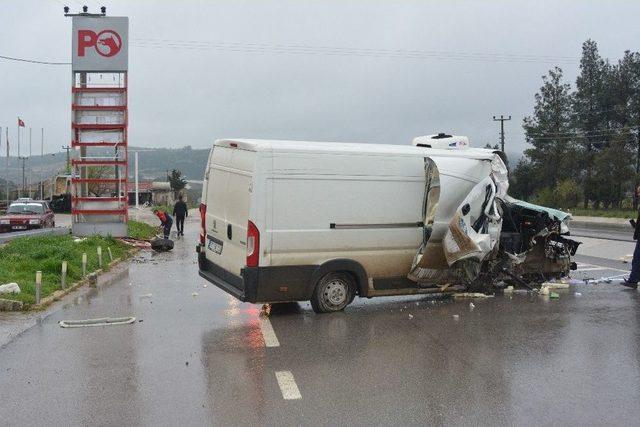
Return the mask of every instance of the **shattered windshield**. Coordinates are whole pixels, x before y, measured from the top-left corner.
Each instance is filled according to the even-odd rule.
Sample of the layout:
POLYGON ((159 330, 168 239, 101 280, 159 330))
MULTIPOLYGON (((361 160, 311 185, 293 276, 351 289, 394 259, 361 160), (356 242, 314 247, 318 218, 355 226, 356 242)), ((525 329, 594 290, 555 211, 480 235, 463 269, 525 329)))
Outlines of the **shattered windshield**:
POLYGON ((42 204, 36 203, 15 203, 10 205, 7 211, 7 214, 40 214, 44 213, 44 209, 42 204))

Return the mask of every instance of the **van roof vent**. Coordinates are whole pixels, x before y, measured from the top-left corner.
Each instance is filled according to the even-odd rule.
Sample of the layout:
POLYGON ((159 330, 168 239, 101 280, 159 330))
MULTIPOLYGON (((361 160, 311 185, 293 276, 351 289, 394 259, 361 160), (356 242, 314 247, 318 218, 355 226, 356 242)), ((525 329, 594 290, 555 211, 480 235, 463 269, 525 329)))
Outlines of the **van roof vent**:
POLYGON ((450 135, 442 132, 437 134, 415 137, 412 142, 412 145, 422 147, 438 149, 466 149, 470 146, 468 137, 464 136, 450 135))

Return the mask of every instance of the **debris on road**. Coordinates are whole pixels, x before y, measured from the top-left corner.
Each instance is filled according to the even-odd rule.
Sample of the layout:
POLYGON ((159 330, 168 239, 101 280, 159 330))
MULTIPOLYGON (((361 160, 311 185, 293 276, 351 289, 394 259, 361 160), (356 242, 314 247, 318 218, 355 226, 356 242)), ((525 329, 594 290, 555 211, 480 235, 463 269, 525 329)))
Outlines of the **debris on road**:
POLYGON ((144 294, 139 296, 139 299, 152 298, 152 293, 147 293, 149 294, 144 294))
POLYGON ((65 328, 76 328, 80 327, 101 326, 119 325, 135 323, 136 317, 125 317, 113 318, 107 317, 105 318, 90 319, 80 320, 65 320, 59 321, 60 327, 65 328))
POLYGON ((413 319, 414 316, 410 314, 409 315, 409 319, 413 319))
POLYGON ((549 297, 549 298, 553 299, 557 299, 559 298, 559 294, 555 292, 550 292, 549 297))
POLYGON ((511 285, 507 286, 503 291, 505 293, 509 294, 513 293, 514 289, 515 288, 511 285))
POLYGON ((198 292, 194 292, 190 295, 192 295, 192 297, 196 297, 200 294, 196 293, 198 292))
POLYGON ((458 314, 454 314, 456 315, 453 315, 453 319, 456 321, 460 320, 459 319, 459 315, 458 314))
POLYGON ((140 239, 136 239, 128 237, 124 237, 117 239, 122 242, 131 246, 137 247, 143 249, 147 249, 151 248, 151 244, 149 241, 140 239))
POLYGON ((540 290, 540 295, 545 295, 545 296, 550 294, 549 289, 549 287, 547 285, 543 285, 540 290))
POLYGON ((164 252, 172 250, 174 246, 174 242, 173 241, 169 239, 159 238, 158 237, 151 240, 150 245, 152 249, 158 252, 164 252))
POLYGON ((582 294, 578 292, 577 291, 574 295, 578 297, 582 296, 582 294))
POLYGON ((463 298, 490 298, 494 296, 495 295, 489 295, 481 293, 473 292, 463 292, 459 293, 453 294, 454 299, 463 298))
POLYGON ((545 282, 541 285, 549 288, 547 289, 567 289, 570 287, 569 283, 559 282, 545 282))
POLYGON ((469 304, 470 310, 472 310, 476 307, 475 306, 472 302, 469 304))
POLYGON ((263 304, 263 305, 261 309, 260 315, 267 316, 267 317, 270 316, 272 307, 271 304, 266 303, 268 304, 263 304))
POLYGON ((0 294, 6 294, 10 293, 17 294, 21 292, 21 290, 18 284, 14 282, 6 284, 0 286, 0 294))

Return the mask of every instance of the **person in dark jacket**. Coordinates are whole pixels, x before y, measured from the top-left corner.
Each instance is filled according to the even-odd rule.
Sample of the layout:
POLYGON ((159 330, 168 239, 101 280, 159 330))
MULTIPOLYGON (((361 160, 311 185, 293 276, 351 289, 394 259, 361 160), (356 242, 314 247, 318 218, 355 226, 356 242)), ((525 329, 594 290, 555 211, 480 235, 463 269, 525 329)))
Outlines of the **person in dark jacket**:
POLYGON ((172 217, 167 213, 160 209, 155 208, 153 211, 156 216, 160 219, 161 223, 161 227, 163 227, 163 234, 165 239, 168 239, 170 235, 170 231, 173 223, 172 217))
MULTIPOLYGON (((624 279, 624 280, 621 284, 630 288, 637 289, 640 278, 640 209, 636 220, 630 220, 631 225, 634 230, 633 238, 636 240, 636 244, 633 256, 631 270, 629 277, 624 279)), ((636 189, 636 197, 640 198, 640 185, 636 189)))
POLYGON ((179 200, 175 203, 173 211, 173 215, 176 219, 176 224, 178 235, 184 236, 184 223, 185 219, 188 215, 188 209, 186 204, 183 200, 183 196, 181 193, 178 198, 179 200))

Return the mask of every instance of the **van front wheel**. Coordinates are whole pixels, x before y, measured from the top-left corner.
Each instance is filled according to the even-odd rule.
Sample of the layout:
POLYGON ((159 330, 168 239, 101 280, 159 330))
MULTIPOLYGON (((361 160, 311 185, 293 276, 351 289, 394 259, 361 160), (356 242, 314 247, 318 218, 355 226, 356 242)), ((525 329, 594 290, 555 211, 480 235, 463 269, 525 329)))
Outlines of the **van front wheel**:
POLYGON ((337 272, 330 273, 321 278, 315 288, 311 300, 312 309, 317 313, 321 313, 334 312, 342 310, 352 301, 355 293, 355 287, 351 276, 346 273, 337 272))

